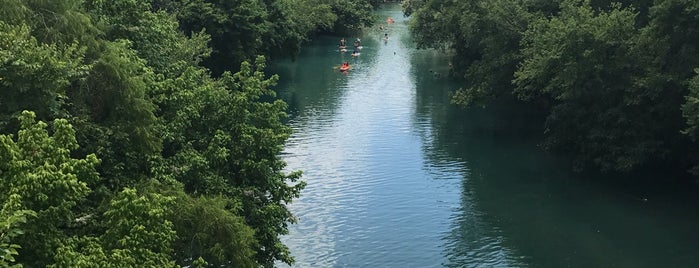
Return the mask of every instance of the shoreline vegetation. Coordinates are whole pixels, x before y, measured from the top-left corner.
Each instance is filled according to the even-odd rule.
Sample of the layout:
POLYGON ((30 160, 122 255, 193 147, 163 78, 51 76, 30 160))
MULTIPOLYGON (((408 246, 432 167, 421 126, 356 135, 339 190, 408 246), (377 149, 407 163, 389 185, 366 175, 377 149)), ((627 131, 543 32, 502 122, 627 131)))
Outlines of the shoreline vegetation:
POLYGON ((689 177, 696 181, 699 174, 699 56, 699 41, 691 34, 699 29, 699 2, 673 0, 629 0, 610 2, 579 0, 514 2, 508 1, 461 1, 407 0, 403 4, 404 12, 412 17, 410 27, 418 47, 442 49, 454 54, 451 61, 453 75, 462 80, 462 87, 454 93, 452 102, 462 106, 484 106, 499 99, 509 99, 528 103, 545 112, 545 122, 540 128, 544 136, 540 146, 547 151, 569 156, 576 170, 600 170, 626 176, 645 171, 666 170, 669 174, 686 173, 679 180, 689 177))
POLYGON ((0 175, 0 267, 14 267, 273 267, 275 262, 294 263, 291 254, 279 238, 296 219, 285 206, 298 196, 305 185, 300 171, 284 172, 285 163, 278 157, 291 131, 283 122, 287 108, 271 89, 278 77, 264 73, 266 58, 293 57, 311 35, 357 29, 373 22, 372 9, 380 1, 286 0, 185 1, 181 0, 117 1, 89 0, 0 0, 0 175))
MULTIPOLYGON (((293 263, 293 256, 279 238, 296 219, 286 207, 305 187, 300 171, 286 172, 280 153, 292 130, 284 124, 287 104, 275 98, 276 75, 265 74, 266 59, 294 57, 308 39, 317 34, 345 34, 371 25, 376 19, 371 11, 386 0, 335 1, 331 0, 143 0, 0 0, 0 123, 0 267, 273 267, 275 262, 293 263)), ((612 3, 593 1, 459 1, 405 0, 402 4, 418 47, 453 51, 452 75, 463 79, 463 87, 454 93, 453 103, 464 106, 482 106, 502 97, 530 103, 545 111, 543 149, 571 156, 576 169, 596 169, 624 174, 655 167, 699 173, 699 40, 694 35, 699 29, 699 2, 675 0, 631 0, 612 3)))

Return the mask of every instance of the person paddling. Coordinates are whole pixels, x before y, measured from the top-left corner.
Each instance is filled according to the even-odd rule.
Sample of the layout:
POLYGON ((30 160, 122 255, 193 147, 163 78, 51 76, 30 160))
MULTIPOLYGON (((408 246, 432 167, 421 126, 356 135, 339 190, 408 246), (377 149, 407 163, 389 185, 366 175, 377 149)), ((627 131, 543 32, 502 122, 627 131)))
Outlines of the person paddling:
POLYGON ((345 38, 341 38, 340 42, 339 43, 340 48, 344 48, 346 46, 346 42, 345 38))

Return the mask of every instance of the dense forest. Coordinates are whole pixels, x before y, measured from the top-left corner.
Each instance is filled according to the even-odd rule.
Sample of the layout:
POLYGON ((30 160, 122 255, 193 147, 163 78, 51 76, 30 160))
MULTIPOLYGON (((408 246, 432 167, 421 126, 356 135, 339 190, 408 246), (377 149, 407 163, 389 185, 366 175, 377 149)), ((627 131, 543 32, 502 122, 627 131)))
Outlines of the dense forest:
POLYGON ((279 239, 295 219, 286 206, 304 187, 299 171, 287 173, 279 154, 291 130, 283 124, 287 104, 277 99, 271 88, 278 77, 264 73, 265 57, 294 57, 303 42, 315 34, 357 30, 372 21, 371 10, 376 1, 285 0, 0 0, 0 181, 0 267, 166 267, 181 266, 204 267, 271 267, 276 262, 293 263, 292 255, 279 239))
POLYGON ((463 85, 453 96, 452 101, 460 105, 485 105, 497 99, 516 99, 530 103, 545 114, 543 147, 550 151, 570 155, 576 169, 590 168, 623 173, 661 168, 699 175, 699 139, 699 68, 699 6, 699 1, 681 0, 625 0, 613 2, 592 0, 532 1, 481 0, 468 1, 448 0, 409 0, 404 2, 404 12, 412 17, 411 26, 416 41, 420 47, 440 48, 452 53, 453 74, 464 79, 463 85))

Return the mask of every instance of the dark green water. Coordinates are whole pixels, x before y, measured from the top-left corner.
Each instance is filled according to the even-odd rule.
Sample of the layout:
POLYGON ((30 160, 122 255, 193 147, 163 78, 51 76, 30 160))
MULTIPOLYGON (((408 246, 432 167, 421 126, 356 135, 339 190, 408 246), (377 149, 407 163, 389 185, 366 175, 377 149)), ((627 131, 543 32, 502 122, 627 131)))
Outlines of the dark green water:
POLYGON ((299 221, 283 239, 296 259, 297 267, 699 267, 699 193, 689 187, 653 185, 645 181, 672 180, 672 176, 660 174, 634 178, 630 184, 599 175, 573 173, 565 161, 544 153, 536 146, 540 124, 535 119, 539 116, 515 105, 495 105, 486 109, 460 110, 450 105, 448 93, 459 86, 441 75, 448 72, 448 57, 432 51, 416 50, 411 42, 407 26, 398 6, 390 6, 378 12, 384 21, 389 15, 397 20, 389 30, 390 40, 384 42, 378 29, 366 31, 361 37, 364 47, 360 56, 353 58, 336 50, 337 38, 320 38, 307 46, 295 62, 285 61, 273 64, 272 71, 280 74, 279 93, 290 105, 291 123, 294 131, 283 156, 291 170, 302 170, 308 186, 301 197, 290 206, 299 221), (348 60, 354 66, 347 74, 333 68, 348 60))

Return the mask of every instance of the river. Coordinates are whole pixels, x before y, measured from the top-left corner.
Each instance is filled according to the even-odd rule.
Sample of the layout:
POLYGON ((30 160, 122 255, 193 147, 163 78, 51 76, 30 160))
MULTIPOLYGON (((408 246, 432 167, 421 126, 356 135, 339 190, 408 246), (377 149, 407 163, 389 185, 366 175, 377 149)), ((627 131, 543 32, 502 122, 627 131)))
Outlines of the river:
MULTIPOLYGON (((541 116, 516 105, 493 105, 486 108, 459 109, 449 104, 449 93, 459 86, 445 76, 449 69, 449 57, 435 51, 415 49, 399 5, 390 5, 377 11, 383 22, 389 16, 397 21, 390 26, 388 42, 382 39, 383 32, 376 28, 361 34, 363 48, 358 58, 337 51, 337 38, 321 37, 307 45, 297 59, 274 62, 270 70, 280 75, 279 96, 289 103, 290 124, 294 131, 282 155, 290 170, 302 170, 308 186, 290 208, 299 220, 282 239, 296 259, 295 267, 699 267, 699 209, 696 191, 688 187, 655 185, 646 181, 672 180, 671 175, 655 174, 630 182, 594 173, 574 173, 566 161, 545 153, 537 145, 542 124, 534 119, 541 116), (353 68, 345 74, 336 69, 344 61, 349 61, 353 68)), ((355 37, 347 37, 350 45, 355 37)))

